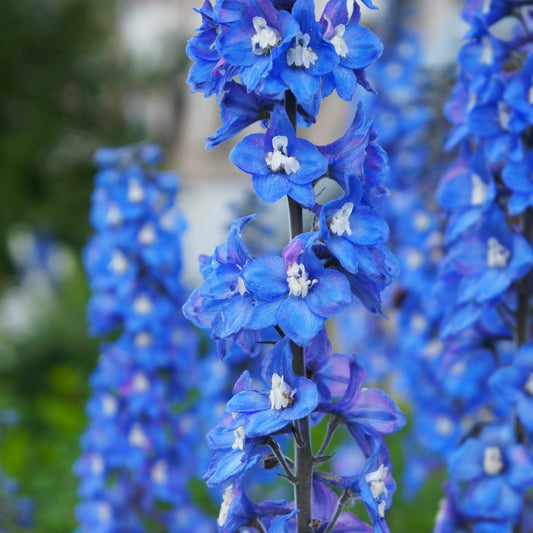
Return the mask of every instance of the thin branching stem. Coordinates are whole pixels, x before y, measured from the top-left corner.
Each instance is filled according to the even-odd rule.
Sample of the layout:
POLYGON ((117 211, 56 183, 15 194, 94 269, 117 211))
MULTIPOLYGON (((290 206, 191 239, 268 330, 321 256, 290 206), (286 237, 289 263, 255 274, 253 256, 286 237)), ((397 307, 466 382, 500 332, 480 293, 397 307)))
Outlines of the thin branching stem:
POLYGON ((350 489, 346 488, 339 499, 334 514, 331 519, 327 527, 323 533, 331 533, 335 524, 340 516, 346 504, 350 498, 350 489))
POLYGON ((337 416, 331 417, 328 423, 327 432, 324 440, 321 446, 316 455, 318 457, 323 456, 325 453, 334 435, 336 430, 339 426, 341 422, 337 416))
POLYGON ((270 436, 267 441, 268 446, 270 447, 286 474, 287 479, 293 484, 296 480, 293 472, 289 466, 287 462, 286 458, 281 449, 277 440, 270 436))

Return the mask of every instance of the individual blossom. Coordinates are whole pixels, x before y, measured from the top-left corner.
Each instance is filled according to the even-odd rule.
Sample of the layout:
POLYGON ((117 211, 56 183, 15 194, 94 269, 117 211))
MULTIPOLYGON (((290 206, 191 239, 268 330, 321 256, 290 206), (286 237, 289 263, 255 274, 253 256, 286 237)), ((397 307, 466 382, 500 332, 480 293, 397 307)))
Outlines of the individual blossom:
POLYGON ((245 390, 238 393, 230 399, 226 407, 227 412, 236 414, 231 427, 238 428, 242 426, 244 436, 249 437, 266 436, 280 431, 293 421, 301 419, 307 416, 314 410, 318 403, 318 395, 316 385, 305 377, 297 377, 292 370, 292 355, 289 339, 284 339, 275 346, 265 377, 268 387, 261 390, 245 390))
POLYGON ((242 170, 252 175, 252 183, 255 191, 262 200, 267 203, 272 203, 287 195, 304 205, 310 207, 314 205, 315 197, 312 185, 313 181, 323 176, 327 169, 327 162, 314 145, 308 141, 297 138, 284 109, 280 106, 276 106, 270 118, 270 126, 265 134, 252 134, 245 138, 234 148, 230 154, 231 161, 242 170))
POLYGON ((310 232, 294 239, 284 248, 281 256, 269 255, 260 257, 249 263, 243 270, 243 276, 246 287, 254 296, 257 302, 252 319, 254 325, 265 327, 275 325, 279 326, 287 336, 300 345, 308 345, 324 326, 327 319, 340 313, 351 301, 349 283, 341 273, 331 269, 326 269, 314 254, 312 246, 318 235, 310 232))

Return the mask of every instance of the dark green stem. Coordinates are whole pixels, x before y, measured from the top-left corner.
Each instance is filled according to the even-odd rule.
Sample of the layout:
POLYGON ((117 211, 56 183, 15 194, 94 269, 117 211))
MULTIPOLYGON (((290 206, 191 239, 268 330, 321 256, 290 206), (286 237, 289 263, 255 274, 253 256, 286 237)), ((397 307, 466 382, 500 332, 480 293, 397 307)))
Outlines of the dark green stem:
MULTIPOLYGON (((295 422, 299 427, 302 443, 295 443, 295 475, 296 481, 294 485, 296 508, 300 511, 296 517, 297 523, 297 533, 309 533, 312 520, 312 495, 313 457, 309 416, 299 421, 295 422)), ((288 196, 290 240, 303 232, 303 211, 301 206, 292 198, 288 196)), ((293 358, 293 370, 297 376, 306 376, 306 371, 304 349, 294 343, 291 343, 293 358)), ((285 91, 285 109, 296 134, 297 128, 297 102, 295 96, 289 91, 285 91)))

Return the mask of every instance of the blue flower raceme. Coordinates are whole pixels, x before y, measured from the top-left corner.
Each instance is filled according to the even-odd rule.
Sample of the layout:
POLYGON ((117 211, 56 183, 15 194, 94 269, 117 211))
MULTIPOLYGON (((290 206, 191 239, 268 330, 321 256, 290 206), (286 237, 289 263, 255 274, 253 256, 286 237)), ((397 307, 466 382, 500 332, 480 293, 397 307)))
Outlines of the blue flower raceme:
POLYGON ((196 412, 175 413, 191 392, 195 375, 199 378, 204 370, 195 362, 199 341, 179 312, 179 305, 184 301, 184 289, 179 279, 181 268, 181 252, 179 244, 185 224, 175 202, 179 184, 176 175, 152 170, 163 154, 158 147, 141 144, 122 148, 99 150, 95 157, 100 168, 97 174, 91 221, 97 232, 86 248, 84 258, 92 294, 88 309, 91 331, 96 334, 116 332, 114 339, 102 345, 102 354, 91 378, 92 396, 87 405, 90 423, 82 438, 82 455, 74 467, 80 480, 79 490, 80 502, 76 511, 80 531, 143 530, 146 521, 152 521, 168 531, 212 532, 210 520, 191 501, 186 489, 188 479, 201 475, 204 460, 200 453, 193 461, 189 452, 201 436, 200 431, 192 431, 187 417, 200 416, 201 402, 195 407, 196 412))
POLYGON ((446 112, 454 127, 447 145, 459 145, 459 154, 440 183, 438 198, 448 217, 445 254, 435 292, 441 317, 440 335, 446 345, 439 360, 438 380, 452 401, 459 400, 474 416, 465 427, 465 413, 459 413, 449 433, 455 435, 459 427, 461 438, 454 437, 456 450, 448 446, 446 452, 450 479, 446 486, 446 506, 435 531, 459 530, 484 531, 525 531, 528 527, 529 489, 533 483, 531 461, 531 426, 528 404, 529 355, 531 330, 530 307, 533 255, 531 247, 533 214, 530 196, 531 160, 531 79, 532 21, 528 2, 483 2, 468 0, 462 14, 469 25, 466 41, 459 55, 460 74, 446 112), (505 39, 492 30, 507 23, 505 39))
POLYGON ((222 125, 209 140, 212 147, 256 123, 267 130, 245 136, 230 153, 231 162, 250 175, 255 194, 266 204, 288 197, 291 224, 290 239, 280 252, 252 255, 245 244, 251 215, 234 220, 227 241, 211 255, 199 258, 203 284, 192 293, 182 310, 198 327, 210 329, 226 362, 243 368, 218 424, 208 433, 208 443, 214 454, 205 476, 208 486, 224 486, 217 530, 230 533, 244 527, 275 533, 309 531, 309 523, 317 532, 388 531, 385 518, 395 486, 383 436, 401 428, 406 421, 390 397, 376 389, 361 390, 363 372, 351 357, 333 353, 326 331, 327 319, 340 315, 356 297, 375 314, 381 312, 381 293, 397 273, 397 261, 385 245, 390 229, 380 214, 378 202, 386 195, 387 156, 377 142, 377 133, 360 106, 350 127, 340 139, 320 148, 299 136, 297 126, 308 127, 315 123, 322 99, 335 90, 344 100, 351 100, 359 84, 369 91, 364 70, 380 56, 382 47, 375 34, 360 24, 361 5, 329 0, 318 20, 313 0, 218 0, 202 7, 202 27, 189 43, 189 55, 195 61, 188 77, 193 89, 220 97, 222 125), (361 467, 350 476, 314 473, 315 462, 328 463, 328 445, 339 425, 347 426, 351 450, 362 456, 361 467), (294 502, 272 501, 254 502, 247 494, 268 494, 267 486, 277 472, 293 486, 294 502), (327 419, 328 433, 315 459, 311 439, 311 426, 327 419), (364 500, 372 525, 363 522, 342 508, 351 500, 364 500), (323 177, 335 181, 341 190, 337 198, 321 202, 323 177), (304 209, 312 219, 311 226, 304 226, 304 209), (345 490, 339 497, 326 484, 345 490), (294 460, 287 455, 287 446, 294 446, 294 460))

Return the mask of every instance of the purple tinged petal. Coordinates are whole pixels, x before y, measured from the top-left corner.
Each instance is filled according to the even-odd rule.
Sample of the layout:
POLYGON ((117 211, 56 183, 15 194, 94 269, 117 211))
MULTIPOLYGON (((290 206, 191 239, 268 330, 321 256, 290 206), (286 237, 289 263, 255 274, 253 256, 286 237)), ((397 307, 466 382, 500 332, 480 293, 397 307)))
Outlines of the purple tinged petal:
POLYGON ((368 389, 362 391, 357 402, 346 416, 347 424, 361 424, 366 426, 381 434, 390 434, 405 426, 406 420, 403 414, 388 395, 379 389, 368 389))
POLYGON ((506 479, 510 485, 522 492, 526 491, 533 486, 533 466, 527 450, 523 445, 518 444, 509 447, 507 450, 506 457, 508 465, 508 470, 505 474, 506 479))

